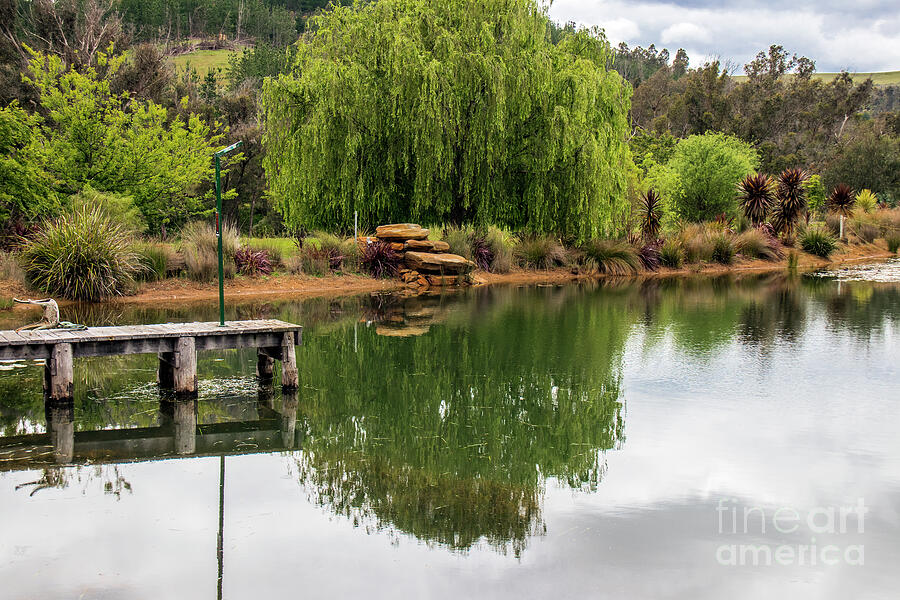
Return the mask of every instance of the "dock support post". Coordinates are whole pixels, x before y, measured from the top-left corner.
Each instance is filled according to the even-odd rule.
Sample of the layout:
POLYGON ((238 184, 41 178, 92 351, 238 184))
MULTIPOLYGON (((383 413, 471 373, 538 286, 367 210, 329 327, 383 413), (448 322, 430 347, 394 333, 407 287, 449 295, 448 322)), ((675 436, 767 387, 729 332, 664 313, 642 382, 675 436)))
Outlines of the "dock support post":
POLYGON ((287 332, 283 334, 282 349, 282 390, 293 390, 299 388, 299 375, 296 360, 296 355, 295 346, 296 338, 294 332, 287 332))
POLYGON ((184 455, 193 454, 196 450, 196 402, 192 400, 177 400, 174 404, 174 441, 175 453, 179 455, 184 455))
POLYGON ((158 352, 158 376, 157 378, 160 389, 167 390, 173 390, 175 386, 175 380, 174 376, 175 366, 175 352, 158 352))
POLYGON ((57 401, 73 399, 73 356, 72 345, 68 343, 60 343, 53 345, 50 358, 46 360, 44 374, 44 389, 47 398, 57 401))
POLYGON ((197 396, 197 365, 195 339, 192 337, 182 337, 177 340, 176 345, 174 367, 174 386, 176 394, 182 396, 197 396))
POLYGON ((282 441, 284 448, 291 449, 295 447, 296 427, 298 404, 298 392, 295 390, 284 391, 282 398, 281 423, 281 429, 282 441))
POLYGON ((262 382, 270 382, 274 377, 274 359, 266 353, 264 349, 260 348, 258 350, 257 373, 258 379, 262 382))
POLYGON ((53 400, 48 398, 45 402, 45 411, 48 431, 53 449, 54 461, 58 464, 66 464, 72 461, 74 454, 74 404, 72 400, 53 400))

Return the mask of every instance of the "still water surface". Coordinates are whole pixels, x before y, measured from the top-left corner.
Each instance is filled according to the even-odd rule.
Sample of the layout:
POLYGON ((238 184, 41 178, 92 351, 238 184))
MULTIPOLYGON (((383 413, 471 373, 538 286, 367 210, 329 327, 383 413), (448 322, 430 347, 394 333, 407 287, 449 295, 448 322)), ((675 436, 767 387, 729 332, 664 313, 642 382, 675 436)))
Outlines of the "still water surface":
MULTIPOLYGON (((254 351, 209 352, 199 357, 200 397, 196 404, 161 400, 155 384, 156 356, 79 359, 75 364, 76 398, 73 407, 44 407, 40 364, 0 363, 0 598, 250 598, 296 594, 316 598, 576 598, 896 598, 900 584, 900 404, 897 393, 900 323, 900 263, 880 268, 890 277, 768 277, 664 280, 557 287, 480 289, 451 295, 405 299, 385 297, 250 303, 231 308, 230 318, 279 318, 305 325, 304 346, 297 350, 302 390, 288 397, 256 384, 254 351), (60 443, 73 428, 73 445, 60 443)), ((70 309, 63 318, 95 325, 215 319, 215 305, 162 309, 70 309)))

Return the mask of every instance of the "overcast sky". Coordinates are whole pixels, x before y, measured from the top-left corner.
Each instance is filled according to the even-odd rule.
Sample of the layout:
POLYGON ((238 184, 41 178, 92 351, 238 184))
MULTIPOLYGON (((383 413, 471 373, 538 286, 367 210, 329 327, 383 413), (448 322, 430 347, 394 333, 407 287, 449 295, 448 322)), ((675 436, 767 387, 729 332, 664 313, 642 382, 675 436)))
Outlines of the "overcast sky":
POLYGON ((631 2, 598 0, 555 0, 550 9, 550 16, 557 21, 602 26, 614 45, 625 40, 630 46, 656 44, 657 48, 668 47, 672 56, 680 46, 689 52, 692 66, 697 66, 712 56, 731 61, 741 67, 758 52, 775 43, 783 45, 789 52, 807 56, 816 61, 818 71, 900 71, 900 3, 896 0, 794 0, 790 2, 765 0, 688 0, 631 2))

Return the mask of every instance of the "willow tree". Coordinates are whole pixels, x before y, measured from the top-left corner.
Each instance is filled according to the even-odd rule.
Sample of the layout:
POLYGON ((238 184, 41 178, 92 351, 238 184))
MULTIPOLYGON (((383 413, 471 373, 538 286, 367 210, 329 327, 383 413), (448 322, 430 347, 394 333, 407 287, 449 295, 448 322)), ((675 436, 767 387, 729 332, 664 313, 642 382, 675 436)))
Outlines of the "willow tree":
POLYGON ((266 171, 272 193, 290 227, 341 227, 352 221, 354 209, 368 225, 391 221, 491 223, 583 239, 614 227, 627 211, 625 171, 630 90, 617 73, 606 69, 610 48, 600 30, 580 30, 552 44, 546 12, 533 0, 382 0, 334 8, 312 20, 310 33, 301 39, 292 72, 265 83, 262 95, 266 171))

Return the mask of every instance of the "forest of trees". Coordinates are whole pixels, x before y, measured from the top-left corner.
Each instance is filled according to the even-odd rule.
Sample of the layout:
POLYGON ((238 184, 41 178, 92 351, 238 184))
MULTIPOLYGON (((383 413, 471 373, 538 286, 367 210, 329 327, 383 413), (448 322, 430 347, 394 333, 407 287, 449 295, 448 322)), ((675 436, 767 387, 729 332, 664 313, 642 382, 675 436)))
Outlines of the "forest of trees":
POLYGON ((741 71, 721 63, 692 64, 684 49, 609 47, 601 31, 554 24, 532 0, 452 0, 445 10, 461 10, 468 21, 510 27, 517 37, 493 42, 460 26, 459 32, 439 25, 413 35, 404 19, 420 10, 433 17, 445 9, 418 0, 384 0, 380 11, 362 3, 333 13, 323 0, 0 0, 0 221, 4 236, 23 231, 40 219, 62 211, 84 187, 131 198, 150 233, 163 234, 189 219, 211 214, 211 170, 203 164, 215 148, 242 140, 242 153, 230 157, 225 178, 225 217, 245 231, 278 233, 290 228, 318 227, 345 229, 354 209, 372 219, 400 219, 407 211, 434 219, 465 221, 484 218, 516 227, 580 236, 601 230, 614 233, 627 203, 655 167, 670 160, 678 141, 696 134, 719 132, 747 142, 759 156, 755 168, 770 173, 800 166, 820 176, 827 188, 845 182, 856 189, 870 188, 883 203, 900 200, 900 92, 842 72, 830 82, 814 77, 815 63, 776 44, 764 50, 741 71), (235 53, 225 71, 174 70, 168 57, 189 48, 250 46, 235 53), (416 67, 424 76, 384 76, 378 71, 392 61, 412 60, 399 36, 429 52, 447 52, 446 60, 416 67), (294 117, 283 109, 349 111, 341 120, 321 120, 284 127, 294 117), (525 60, 520 71, 495 79, 496 70, 517 53, 516 40, 527 39, 534 68, 525 60), (344 151, 357 142, 397 161, 389 171, 344 151), (420 144, 427 144, 434 162, 424 162, 426 146, 413 147, 389 131, 417 133, 420 144), (342 68, 322 48, 341 48, 342 68), (332 203, 314 213, 300 208, 318 201, 332 203), (508 21, 498 20, 497 13, 523 15, 508 21), (302 103, 331 100, 318 108, 302 103), (356 32, 339 41, 343 30, 356 32))

